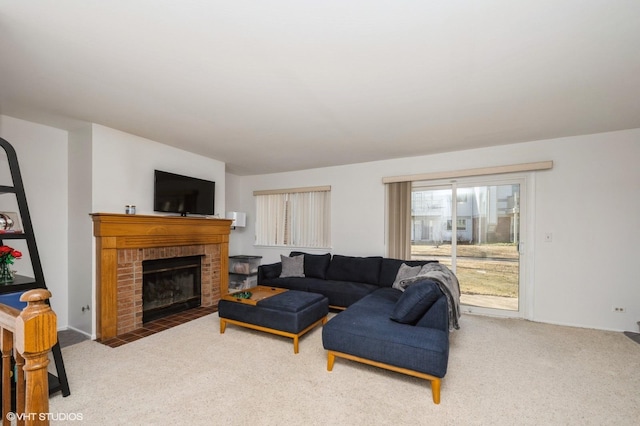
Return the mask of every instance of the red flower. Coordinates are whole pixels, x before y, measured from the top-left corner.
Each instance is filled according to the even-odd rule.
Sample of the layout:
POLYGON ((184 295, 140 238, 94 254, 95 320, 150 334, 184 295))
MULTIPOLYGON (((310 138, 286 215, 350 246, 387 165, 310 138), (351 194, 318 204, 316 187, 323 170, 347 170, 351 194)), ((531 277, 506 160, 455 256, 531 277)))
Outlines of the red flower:
POLYGON ((13 264, 13 259, 18 259, 22 257, 22 253, 21 252, 10 247, 5 245, 0 246, 0 263, 13 264))

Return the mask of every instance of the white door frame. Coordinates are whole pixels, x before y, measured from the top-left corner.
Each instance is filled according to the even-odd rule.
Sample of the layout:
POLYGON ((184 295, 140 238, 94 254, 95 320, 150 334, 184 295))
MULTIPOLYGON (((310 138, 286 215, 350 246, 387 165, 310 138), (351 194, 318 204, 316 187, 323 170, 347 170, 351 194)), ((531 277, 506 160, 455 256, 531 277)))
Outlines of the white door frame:
MULTIPOLYGON (((457 220, 456 209, 457 188, 461 186, 465 187, 474 186, 485 186, 511 184, 520 184, 520 226, 518 304, 518 311, 480 307, 461 304, 461 312, 501 317, 531 319, 533 311, 533 269, 534 249, 533 244, 534 226, 531 213, 534 209, 535 179, 534 173, 519 173, 514 174, 497 175, 465 178, 445 181, 425 181, 418 183, 417 187, 423 187, 427 189, 443 189, 448 187, 452 189, 452 223, 454 235, 457 220)), ((452 267, 455 268, 457 256, 453 257, 457 250, 456 239, 452 237, 452 267)))

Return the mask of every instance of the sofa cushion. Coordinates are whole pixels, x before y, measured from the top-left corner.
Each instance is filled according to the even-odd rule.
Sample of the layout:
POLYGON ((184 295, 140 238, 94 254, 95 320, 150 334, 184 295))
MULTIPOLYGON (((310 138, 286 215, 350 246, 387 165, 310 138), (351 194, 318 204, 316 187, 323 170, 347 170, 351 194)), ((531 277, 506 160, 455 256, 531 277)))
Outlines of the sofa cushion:
POLYGON ((442 293, 441 297, 434 303, 418 321, 415 325, 417 327, 421 327, 434 328, 442 330, 450 330, 449 323, 449 314, 447 297, 442 293))
POLYGON ((420 266, 430 262, 436 262, 438 261, 427 260, 429 261, 421 260, 404 260, 388 258, 383 258, 381 263, 381 267, 379 281, 379 285, 385 287, 391 287, 394 282, 400 267, 403 263, 409 266, 420 266))
POLYGON ((325 296, 329 299, 329 305, 340 307, 348 307, 373 291, 380 288, 374 284, 359 283, 316 279, 304 279, 308 281, 307 290, 313 292, 321 294, 325 296))
POLYGON ((304 277, 304 256, 300 255, 301 256, 289 257, 280 255, 281 259, 282 267, 280 278, 293 277, 304 277))
POLYGON ((394 288, 404 291, 404 289, 400 285, 401 282, 406 279, 416 277, 423 267, 419 265, 415 266, 410 266, 405 263, 402 263, 399 268, 396 277, 392 286, 394 288))
POLYGON ((293 290, 308 291, 308 287, 309 283, 313 280, 317 280, 316 278, 296 277, 284 277, 286 278, 274 277, 276 278, 263 279, 260 284, 265 286, 283 288, 293 290))
POLYGON ((331 253, 321 254, 312 254, 301 252, 295 251, 290 252, 290 257, 302 255, 304 256, 304 276, 309 277, 324 279, 326 278, 326 273, 331 260, 331 253))
POLYGON ((409 286, 404 292, 395 305, 392 313, 390 319, 400 323, 409 324, 415 324, 431 307, 442 295, 442 293, 437 284, 429 280, 423 280, 415 283, 409 286))
POLYGON ((280 276, 282 268, 282 262, 277 263, 262 265, 258 266, 258 274, 259 278, 268 279, 276 278, 280 276))
POLYGON ((355 257, 338 255, 334 255, 331 261, 328 269, 326 278, 330 280, 356 282, 362 283, 377 284, 379 279, 379 275, 382 257, 355 257))

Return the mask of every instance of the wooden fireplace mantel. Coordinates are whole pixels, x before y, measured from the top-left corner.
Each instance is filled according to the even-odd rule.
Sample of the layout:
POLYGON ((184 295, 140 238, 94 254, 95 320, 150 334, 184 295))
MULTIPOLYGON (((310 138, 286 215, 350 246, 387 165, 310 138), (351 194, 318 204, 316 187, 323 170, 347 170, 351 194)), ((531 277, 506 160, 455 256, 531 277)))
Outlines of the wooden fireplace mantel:
POLYGON ((103 213, 93 213, 94 235, 96 239, 96 307, 97 337, 102 340, 117 336, 117 286, 118 250, 127 249, 140 249, 158 247, 169 247, 193 245, 208 245, 215 244, 220 246, 220 294, 226 294, 228 287, 228 248, 231 220, 194 217, 135 215, 103 213))

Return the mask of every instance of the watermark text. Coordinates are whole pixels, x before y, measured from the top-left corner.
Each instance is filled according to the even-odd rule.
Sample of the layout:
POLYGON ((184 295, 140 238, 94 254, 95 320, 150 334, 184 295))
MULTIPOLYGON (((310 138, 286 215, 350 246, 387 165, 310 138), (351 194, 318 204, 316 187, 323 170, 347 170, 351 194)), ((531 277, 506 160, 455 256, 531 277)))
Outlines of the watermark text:
POLYGON ((37 421, 46 421, 44 420, 53 421, 83 421, 83 413, 64 413, 60 412, 56 413, 20 413, 8 412, 6 415, 6 419, 10 421, 37 421))

